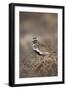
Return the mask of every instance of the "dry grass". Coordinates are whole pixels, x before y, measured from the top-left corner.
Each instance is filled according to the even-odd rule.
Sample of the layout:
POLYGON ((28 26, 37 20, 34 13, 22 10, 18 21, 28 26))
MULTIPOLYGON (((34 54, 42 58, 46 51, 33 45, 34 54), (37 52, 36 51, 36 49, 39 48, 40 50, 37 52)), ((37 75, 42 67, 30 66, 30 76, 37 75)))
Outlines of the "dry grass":
MULTIPOLYGON (((21 63, 20 66, 21 64, 20 71, 20 77, 38 77, 43 76, 41 77, 48 76, 56 76, 58 74, 58 70, 57 72, 58 68, 57 54, 57 52, 55 50, 51 49, 51 48, 48 44, 46 45, 45 43, 44 47, 42 43, 42 46, 40 43, 40 47, 42 47, 42 50, 44 48, 51 54, 47 56, 41 56, 36 53, 31 49, 31 51, 29 48, 29 52, 27 55, 27 53, 22 51, 23 55, 22 53, 22 58, 20 62, 21 63), (25 56, 23 56, 24 53, 25 56)), ((23 49, 25 49, 24 46, 23 49)))

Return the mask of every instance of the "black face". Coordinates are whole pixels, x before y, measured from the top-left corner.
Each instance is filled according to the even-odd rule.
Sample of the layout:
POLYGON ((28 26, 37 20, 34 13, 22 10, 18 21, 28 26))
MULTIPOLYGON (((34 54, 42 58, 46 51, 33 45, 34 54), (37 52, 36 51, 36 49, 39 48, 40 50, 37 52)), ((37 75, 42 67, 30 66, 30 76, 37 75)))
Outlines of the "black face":
POLYGON ((37 40, 35 40, 31 42, 33 42, 33 44, 35 44, 37 43, 37 40))

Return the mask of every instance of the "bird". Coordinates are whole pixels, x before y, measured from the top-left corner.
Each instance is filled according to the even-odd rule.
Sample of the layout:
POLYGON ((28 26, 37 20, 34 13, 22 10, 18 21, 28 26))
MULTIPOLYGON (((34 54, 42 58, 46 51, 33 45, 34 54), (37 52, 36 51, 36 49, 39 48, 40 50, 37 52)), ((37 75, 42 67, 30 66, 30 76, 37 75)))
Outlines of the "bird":
POLYGON ((32 48, 34 52, 41 56, 44 56, 49 55, 49 52, 45 51, 42 51, 40 50, 41 46, 39 49, 38 45, 38 41, 37 37, 33 37, 32 44, 32 48))

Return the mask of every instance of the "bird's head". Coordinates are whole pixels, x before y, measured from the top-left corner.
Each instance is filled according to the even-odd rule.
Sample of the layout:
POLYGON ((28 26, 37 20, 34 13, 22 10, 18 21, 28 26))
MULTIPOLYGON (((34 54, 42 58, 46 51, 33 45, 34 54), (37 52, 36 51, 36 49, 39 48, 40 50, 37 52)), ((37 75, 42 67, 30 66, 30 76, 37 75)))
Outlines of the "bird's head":
POLYGON ((33 37, 33 41, 32 39, 33 44, 36 44, 38 40, 37 37, 33 37))

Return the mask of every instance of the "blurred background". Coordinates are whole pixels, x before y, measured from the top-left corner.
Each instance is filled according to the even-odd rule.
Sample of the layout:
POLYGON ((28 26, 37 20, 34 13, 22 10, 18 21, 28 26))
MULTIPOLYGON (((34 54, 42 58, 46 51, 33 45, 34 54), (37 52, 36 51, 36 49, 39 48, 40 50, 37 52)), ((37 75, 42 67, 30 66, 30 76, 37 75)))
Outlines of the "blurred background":
POLYGON ((58 74, 58 63, 57 54, 58 34, 58 17, 56 13, 44 13, 28 12, 20 12, 19 18, 20 26, 20 44, 19 42, 20 46, 20 62, 19 60, 20 64, 19 66, 20 70, 19 69, 20 73, 20 78, 29 77, 37 77, 52 76, 57 76, 58 74), (33 37, 37 37, 38 39, 40 48, 45 49, 50 53, 51 53, 47 58, 43 58, 35 53, 32 49, 32 41, 33 37))

